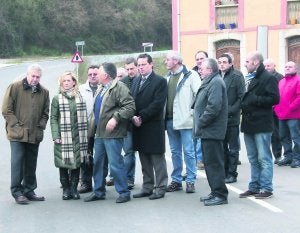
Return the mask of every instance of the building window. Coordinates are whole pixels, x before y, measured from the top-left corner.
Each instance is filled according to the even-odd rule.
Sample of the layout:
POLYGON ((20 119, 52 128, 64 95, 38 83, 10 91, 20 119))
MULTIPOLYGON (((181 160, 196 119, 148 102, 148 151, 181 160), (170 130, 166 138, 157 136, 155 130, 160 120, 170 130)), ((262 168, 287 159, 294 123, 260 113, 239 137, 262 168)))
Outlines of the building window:
POLYGON ((291 24, 292 25, 296 24, 300 24, 300 1, 298 0, 288 0, 287 3, 287 24, 291 24))
POLYGON ((215 1, 216 21, 216 29, 221 29, 219 30, 228 29, 234 29, 238 27, 238 0, 217 0, 215 1))

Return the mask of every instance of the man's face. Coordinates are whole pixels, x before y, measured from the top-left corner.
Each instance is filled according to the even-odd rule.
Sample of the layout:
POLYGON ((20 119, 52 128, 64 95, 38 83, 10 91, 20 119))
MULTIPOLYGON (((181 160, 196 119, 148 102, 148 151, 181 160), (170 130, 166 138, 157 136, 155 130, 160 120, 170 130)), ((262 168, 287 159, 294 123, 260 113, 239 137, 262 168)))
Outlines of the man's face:
POLYGON ((37 70, 33 69, 27 72, 27 81, 30 86, 34 86, 38 85, 38 84, 40 81, 41 76, 41 72, 37 70))
POLYGON ((105 71, 103 67, 104 66, 100 66, 97 73, 99 74, 97 75, 99 80, 99 83, 103 85, 107 84, 109 82, 109 78, 107 73, 105 71))
POLYGON ((297 73, 297 68, 295 63, 293 62, 287 62, 285 65, 284 69, 285 75, 291 75, 297 73))
POLYGON ((127 71, 129 77, 132 78, 136 77, 138 73, 138 69, 136 65, 133 63, 129 63, 131 64, 125 64, 125 68, 127 71))
POLYGON ((147 58, 139 58, 137 61, 138 65, 138 69, 139 71, 142 76, 146 76, 152 72, 153 66, 152 62, 150 63, 148 63, 147 58))
POLYGON ((253 73, 255 71, 258 66, 258 61, 254 60, 253 57, 254 56, 247 56, 246 60, 244 65, 248 72, 249 73, 253 73))
POLYGON ((178 62, 178 61, 173 59, 171 56, 167 55, 164 62, 167 69, 174 72, 176 69, 178 62))
POLYGON ((200 53, 197 53, 195 57, 196 64, 200 70, 201 66, 201 65, 204 59, 206 59, 206 57, 204 53, 202 52, 198 52, 200 53))
POLYGON ((202 78, 206 78, 210 76, 212 73, 212 69, 208 67, 208 66, 207 62, 203 62, 201 65, 200 72, 202 78))
POLYGON ((219 71, 220 69, 222 73, 223 72, 225 72, 232 66, 231 62, 230 64, 227 57, 220 57, 218 60, 219 71))
POLYGON ((269 72, 271 73, 274 72, 275 68, 275 64, 269 61, 265 61, 267 62, 264 62, 265 69, 269 72))
POLYGON ((89 69, 88 70, 88 74, 87 72, 88 78, 88 82, 93 85, 97 85, 99 81, 98 74, 97 76, 98 72, 98 68, 91 68, 89 69))

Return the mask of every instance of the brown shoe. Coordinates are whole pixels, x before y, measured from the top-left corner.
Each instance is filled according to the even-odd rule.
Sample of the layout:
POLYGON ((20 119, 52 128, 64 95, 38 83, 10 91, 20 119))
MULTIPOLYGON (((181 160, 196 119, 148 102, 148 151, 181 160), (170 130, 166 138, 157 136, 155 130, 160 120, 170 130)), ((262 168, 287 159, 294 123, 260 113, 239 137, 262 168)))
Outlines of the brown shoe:
POLYGON ((16 197, 15 196, 15 200, 17 204, 28 204, 29 202, 29 201, 27 197, 23 195, 21 195, 16 197))
POLYGON ((245 191, 245 192, 240 194, 239 197, 241 198, 245 198, 249 197, 254 196, 259 193, 257 192, 255 192, 249 190, 245 191))

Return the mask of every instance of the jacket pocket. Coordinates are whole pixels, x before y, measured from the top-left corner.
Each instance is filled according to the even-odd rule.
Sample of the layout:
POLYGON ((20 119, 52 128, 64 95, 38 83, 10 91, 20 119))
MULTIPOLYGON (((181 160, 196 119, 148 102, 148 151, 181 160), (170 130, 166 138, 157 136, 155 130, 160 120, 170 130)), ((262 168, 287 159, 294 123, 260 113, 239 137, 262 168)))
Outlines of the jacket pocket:
POLYGON ((15 123, 15 125, 11 127, 7 126, 7 133, 9 138, 14 139, 22 139, 24 135, 24 130, 21 125, 17 123, 16 125, 15 123))

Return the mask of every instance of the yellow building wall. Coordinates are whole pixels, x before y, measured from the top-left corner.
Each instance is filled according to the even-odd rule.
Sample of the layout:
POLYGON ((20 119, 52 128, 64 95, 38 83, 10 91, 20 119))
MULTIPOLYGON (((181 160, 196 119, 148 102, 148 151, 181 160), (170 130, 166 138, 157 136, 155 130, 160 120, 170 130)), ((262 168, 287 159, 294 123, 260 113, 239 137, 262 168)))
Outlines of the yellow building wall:
POLYGON ((279 0, 245 0, 244 3, 244 27, 246 28, 251 27, 255 27, 258 25, 276 25, 280 24, 281 10, 281 1, 279 0), (247 9, 252 9, 250 10, 247 9))
POLYGON ((209 1, 205 0, 206 1, 194 0, 196 1, 185 0, 181 0, 179 4, 180 6, 180 27, 181 31, 196 31, 206 29, 208 29, 209 21, 209 1))

